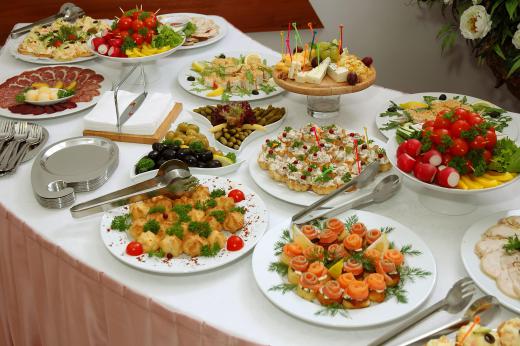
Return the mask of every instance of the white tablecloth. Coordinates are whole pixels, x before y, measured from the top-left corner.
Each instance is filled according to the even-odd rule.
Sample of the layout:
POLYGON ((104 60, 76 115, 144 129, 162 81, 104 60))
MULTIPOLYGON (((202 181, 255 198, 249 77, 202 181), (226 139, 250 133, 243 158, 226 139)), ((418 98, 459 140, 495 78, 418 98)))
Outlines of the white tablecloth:
MULTIPOLYGON (((261 343, 276 345, 364 345, 381 333, 392 328, 394 324, 362 330, 341 330, 324 328, 303 322, 284 313, 270 303, 257 288, 251 269, 251 255, 221 269, 202 274, 179 276, 162 276, 145 273, 126 266, 110 255, 101 242, 99 231, 100 215, 78 220, 72 219, 68 210, 49 210, 40 206, 33 197, 30 180, 31 162, 21 166, 15 175, 0 178, 1 202, 40 234, 63 248, 73 256, 129 287, 150 297, 170 308, 204 321, 221 330, 261 343)), ((430 211, 419 203, 417 194, 406 183, 398 195, 384 204, 369 206, 367 210, 391 217, 411 228, 427 242, 436 258, 438 270, 438 278, 434 292, 425 304, 430 304, 440 299, 456 280, 466 275, 459 254, 460 242, 465 230, 479 218, 499 210, 518 208, 520 201, 520 186, 504 189, 486 198, 475 212, 462 216, 441 216, 430 211)), ((182 90, 176 80, 178 70, 199 56, 237 50, 265 52, 269 50, 231 26, 227 36, 217 44, 204 48, 187 51, 179 51, 158 62, 162 78, 152 84, 151 89, 163 92, 171 92, 175 99, 182 101, 186 110, 208 103, 182 90)), ((374 120, 378 113, 386 107, 387 101, 402 94, 396 91, 374 86, 362 92, 342 97, 341 115, 332 121, 341 126, 359 130, 366 126, 370 137, 383 138, 376 128, 374 120)), ((78 194, 78 203, 132 184, 128 173, 138 157, 151 149, 148 145, 118 143, 120 150, 120 162, 117 170, 107 183, 95 192, 78 194)), ((279 224, 298 211, 299 207, 276 199, 263 192, 252 180, 245 164, 230 177, 250 186, 264 199, 270 210, 270 230, 275 230, 279 224)), ((39 122, 50 131, 49 144, 69 137, 80 136, 82 132, 82 119, 86 111, 71 116, 39 122)), ((305 96, 287 93, 258 103, 263 104, 274 103, 285 106, 290 111, 286 124, 295 127, 312 120, 306 115, 305 96)), ((0 80, 36 66, 16 60, 3 48, 0 58, 0 80)), ((93 68, 114 79, 118 77, 121 65, 94 59, 80 65, 93 68)), ((406 336, 412 336, 427 328, 449 320, 451 316, 441 311, 406 336)), ((514 315, 503 308, 495 323, 514 315)), ((259 139, 243 152, 245 158, 263 139, 259 139)), ((190 116, 185 113, 178 121, 189 120, 190 116)))

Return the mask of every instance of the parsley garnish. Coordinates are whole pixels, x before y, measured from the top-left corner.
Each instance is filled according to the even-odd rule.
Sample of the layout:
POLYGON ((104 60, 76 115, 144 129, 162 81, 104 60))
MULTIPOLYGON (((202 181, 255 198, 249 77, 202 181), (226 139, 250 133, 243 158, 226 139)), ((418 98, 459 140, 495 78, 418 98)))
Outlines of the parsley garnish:
POLYGON ((235 207, 231 209, 231 212, 238 212, 242 214, 245 214, 246 210, 245 207, 235 207))
POLYGON ((213 216, 217 221, 221 223, 224 222, 226 214, 225 211, 221 210, 213 210, 215 211, 211 211, 210 216, 213 216))
POLYGON ((214 243, 211 247, 208 245, 203 245, 201 248, 201 250, 200 255, 206 257, 214 257, 219 253, 221 249, 218 243, 214 243))
POLYGON ((170 236, 175 236, 180 239, 182 240, 184 235, 184 232, 182 226, 180 222, 177 223, 170 227, 166 230, 166 234, 170 236))
POLYGON ((192 206, 189 204, 184 205, 180 204, 173 206, 172 211, 173 211, 178 214, 179 217, 181 222, 189 222, 191 219, 188 214, 188 212, 192 210, 192 206))
POLYGON ((296 140, 296 142, 295 140, 291 146, 293 148, 298 148, 302 146, 303 144, 303 142, 301 141, 296 140))
POLYGON ((211 231, 211 229, 210 225, 206 222, 201 222, 191 221, 188 225, 188 229, 190 232, 198 234, 203 237, 206 238, 210 235, 211 231))
POLYGON ((159 222, 153 219, 150 219, 145 223, 143 227, 143 231, 145 232, 149 231, 155 234, 157 234, 158 233, 160 229, 160 225, 159 222))
POLYGON ((341 180, 345 183, 349 183, 347 182, 351 181, 352 177, 350 173, 348 172, 344 174, 341 178, 341 180))
POLYGON ((510 255, 517 251, 520 251, 520 240, 517 235, 514 236, 508 237, 508 241, 503 247, 506 253, 510 255))
POLYGON ((289 163, 287 167, 288 167, 288 169, 292 172, 296 172, 297 170, 296 166, 294 164, 290 163, 289 163))
POLYGON ((148 256, 151 257, 157 257, 161 258, 165 255, 162 249, 158 249, 157 251, 152 251, 148 252, 148 256))
POLYGON ((220 196, 225 196, 226 194, 225 190, 221 189, 214 189, 210 194, 211 197, 213 198, 222 197, 220 196))
POLYGON ((114 230, 122 231, 126 231, 131 225, 131 215, 129 214, 123 214, 125 215, 121 215, 117 216, 112 220, 110 228, 114 230))
POLYGON ((166 211, 164 206, 162 205, 157 205, 152 207, 148 210, 148 214, 159 213, 164 213, 166 211))

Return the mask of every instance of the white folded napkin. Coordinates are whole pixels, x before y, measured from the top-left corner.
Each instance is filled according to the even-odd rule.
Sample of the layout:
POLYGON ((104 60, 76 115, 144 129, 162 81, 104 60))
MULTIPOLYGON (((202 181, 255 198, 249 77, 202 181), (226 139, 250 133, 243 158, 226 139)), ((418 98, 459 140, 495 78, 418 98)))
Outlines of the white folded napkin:
MULTIPOLYGON (((175 103, 171 95, 162 93, 153 93, 149 92, 146 98, 136 112, 123 124, 121 132, 123 133, 141 135, 153 135, 165 118, 169 113, 175 103)), ((102 96, 94 108, 84 117, 84 125, 85 129, 97 131, 117 132, 117 127, 116 114, 113 91, 107 91, 102 96)), ((118 93, 118 102, 120 115, 126 108, 139 94, 128 92, 121 89, 118 93)))

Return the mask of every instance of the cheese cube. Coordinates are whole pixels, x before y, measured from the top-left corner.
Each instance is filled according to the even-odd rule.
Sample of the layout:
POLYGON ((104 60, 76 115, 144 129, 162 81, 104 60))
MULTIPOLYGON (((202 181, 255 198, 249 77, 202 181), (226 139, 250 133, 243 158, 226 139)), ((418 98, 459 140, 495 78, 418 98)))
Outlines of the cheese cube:
POLYGON ((288 78, 291 79, 295 79, 296 74, 301 71, 301 63, 297 61, 292 61, 288 74, 288 78))
POLYGON ((348 70, 346 67, 339 67, 336 63, 332 63, 328 66, 327 71, 327 75, 331 78, 336 82, 340 83, 341 82, 346 82, 347 78, 348 70))
POLYGON ((297 73, 295 77, 295 81, 301 83, 305 83, 305 79, 306 75, 308 72, 301 71, 297 73))
POLYGON ((327 69, 330 63, 330 57, 327 57, 326 59, 322 61, 319 65, 312 70, 308 72, 307 73, 305 77, 305 82, 313 84, 320 84, 324 77, 327 71, 327 69))

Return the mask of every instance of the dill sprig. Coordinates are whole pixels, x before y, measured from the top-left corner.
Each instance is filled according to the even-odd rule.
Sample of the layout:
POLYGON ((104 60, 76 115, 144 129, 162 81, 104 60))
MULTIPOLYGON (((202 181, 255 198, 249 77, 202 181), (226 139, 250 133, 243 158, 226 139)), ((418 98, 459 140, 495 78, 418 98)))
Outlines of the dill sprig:
POLYGON ((411 244, 407 244, 403 246, 402 246, 400 250, 400 251, 403 255, 416 256, 421 255, 422 253, 421 251, 412 249, 412 245, 411 244))
POLYGON ((345 220, 345 230, 346 228, 349 232, 353 225, 359 221, 359 219, 357 215, 355 214, 349 217, 345 220))
POLYGON ((353 252, 352 254, 352 258, 359 262, 363 265, 364 270, 367 271, 371 272, 375 271, 375 269, 373 263, 368 259, 364 256, 363 252, 353 252))
POLYGON ((380 229, 382 233, 387 233, 387 234, 393 231, 394 229, 395 231, 395 227, 389 226, 384 226, 386 227, 381 227, 380 229))
POLYGON ((269 288, 269 291, 278 291, 284 294, 293 290, 296 289, 297 284, 285 283, 281 283, 283 284, 276 285, 269 288))
POLYGON ((403 304, 408 302, 407 293, 407 291, 403 288, 401 284, 398 285, 393 287, 388 287, 386 290, 386 296, 385 300, 391 298, 391 297, 395 297, 398 303, 403 303, 403 304))
POLYGON ((275 255, 280 255, 285 244, 291 242, 291 238, 290 231, 287 229, 286 229, 282 231, 282 234, 279 241, 276 242, 274 246, 275 255))
POLYGON ((336 303, 329 305, 325 306, 321 309, 316 312, 315 311, 315 315, 322 316, 329 316, 333 317, 337 315, 340 315, 346 318, 350 318, 350 317, 347 311, 342 305, 338 303, 336 303))
POLYGON ((274 271, 283 276, 287 275, 289 267, 288 265, 280 261, 276 262, 271 262, 268 268, 268 270, 272 272, 274 271))
POLYGON ((400 284, 403 283, 408 280, 411 282, 416 282, 414 281, 418 278, 424 278, 431 275, 432 273, 428 271, 426 271, 420 268, 407 266, 403 266, 399 269, 400 279, 400 284))

